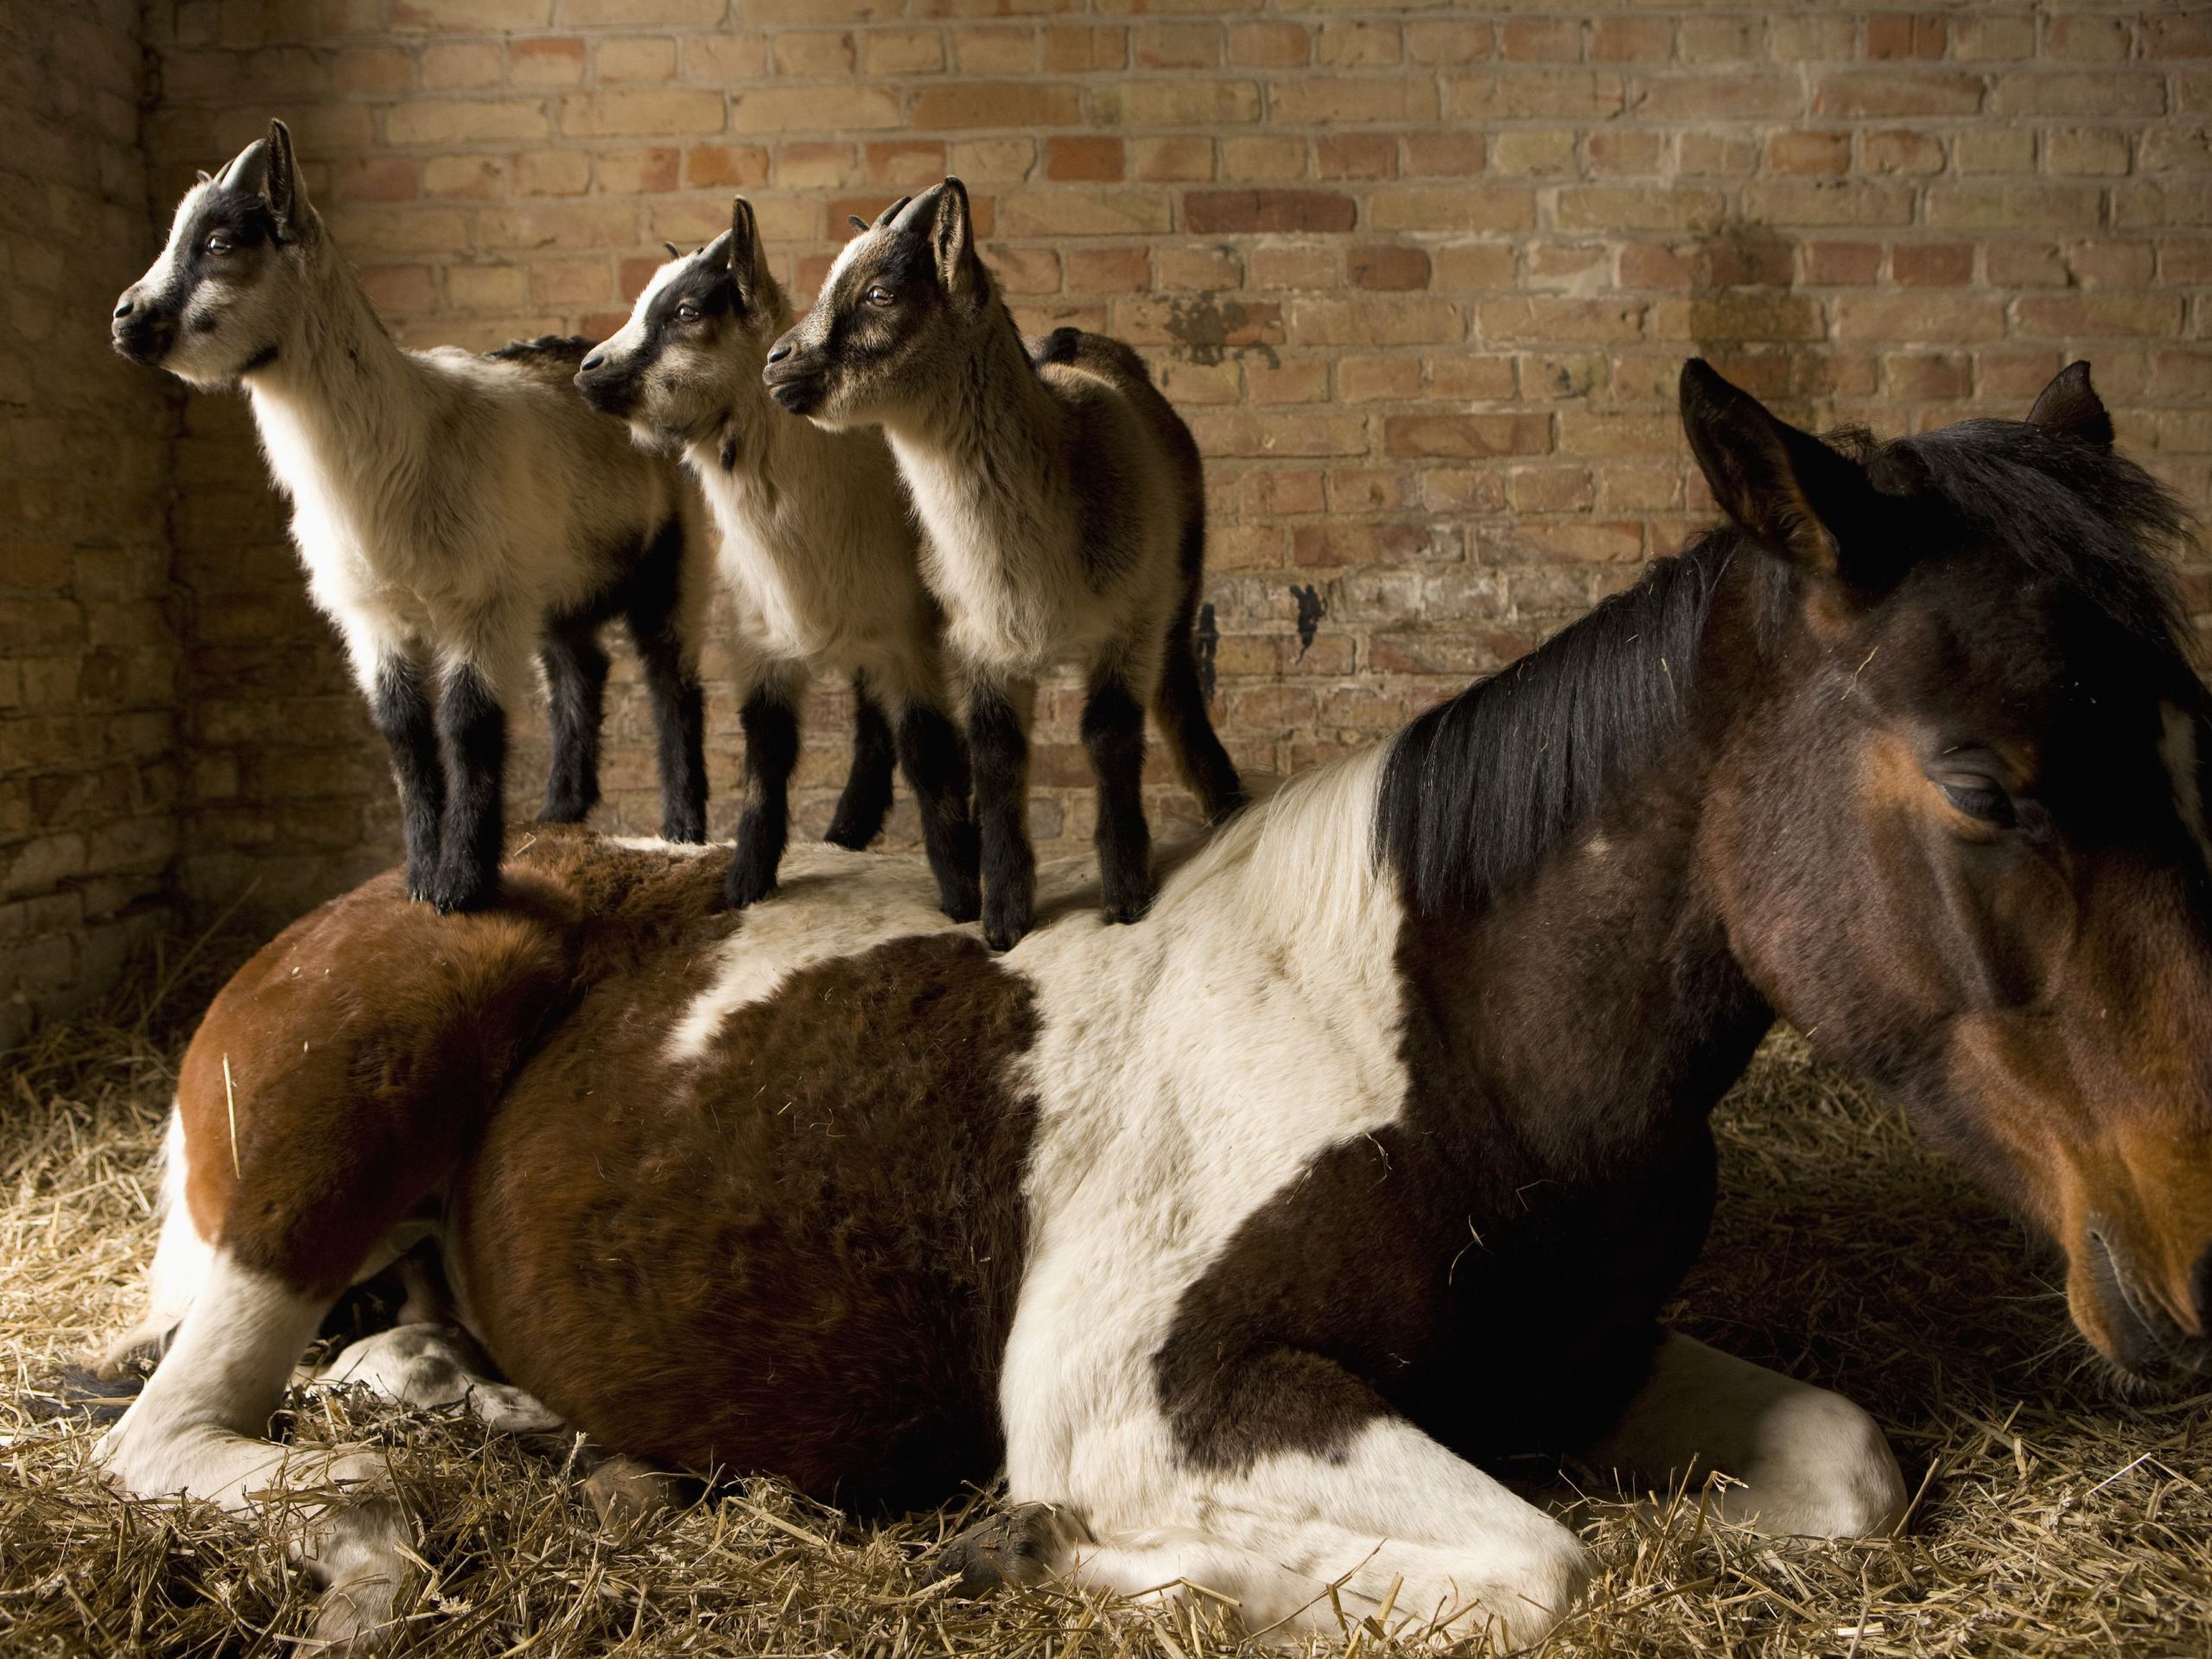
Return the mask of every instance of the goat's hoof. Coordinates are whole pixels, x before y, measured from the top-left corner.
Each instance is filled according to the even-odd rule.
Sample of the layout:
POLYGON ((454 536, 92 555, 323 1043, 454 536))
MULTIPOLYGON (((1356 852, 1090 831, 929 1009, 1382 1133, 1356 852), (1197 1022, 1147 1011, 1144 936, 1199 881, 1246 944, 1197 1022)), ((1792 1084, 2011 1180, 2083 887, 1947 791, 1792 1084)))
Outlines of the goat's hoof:
POLYGON ((565 799, 559 801, 549 800, 539 816, 538 823, 550 825, 578 825, 586 822, 594 804, 591 801, 581 799, 565 799))
POLYGON ((869 819, 856 812, 849 818, 841 809, 823 834, 825 842, 855 852, 864 850, 874 840, 880 830, 883 815, 878 812, 869 819))
POLYGON ((763 868, 760 863, 740 855, 732 861, 725 883, 724 893, 726 908, 741 911, 775 892, 778 884, 776 870, 772 865, 763 868))
POLYGON ((702 844, 707 839, 703 812, 688 810, 680 815, 664 817, 660 838, 671 843, 681 844, 702 844))
POLYGON ((941 1550, 935 1563, 938 1578, 957 1579, 960 1594, 978 1597, 1002 1586, 1033 1586, 1050 1577, 1071 1548, 1088 1538, 1087 1531, 1070 1511, 1048 1503, 1016 1504, 953 1537, 941 1550))
POLYGON ((1109 925, 1129 925, 1141 920, 1148 911, 1154 894, 1154 890, 1147 887, 1133 893, 1106 894, 1102 907, 1103 917, 1109 925))
POLYGON ((940 909, 956 925, 976 921, 982 912, 979 885, 971 880, 967 882, 940 882, 940 909))

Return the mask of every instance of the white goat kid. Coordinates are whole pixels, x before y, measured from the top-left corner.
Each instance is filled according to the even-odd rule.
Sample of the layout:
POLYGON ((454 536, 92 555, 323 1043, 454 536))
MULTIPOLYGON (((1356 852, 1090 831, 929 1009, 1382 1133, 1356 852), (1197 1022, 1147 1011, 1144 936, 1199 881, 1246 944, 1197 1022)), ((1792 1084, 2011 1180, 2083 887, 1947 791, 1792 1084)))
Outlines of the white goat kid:
POLYGON ((207 390, 244 386, 276 481, 294 504, 292 528, 315 603, 337 626, 378 730, 390 747, 403 806, 409 891, 447 911, 480 908, 497 894, 507 711, 527 694, 536 655, 550 689, 554 752, 544 817, 581 821, 597 798, 597 750, 607 658, 596 638, 606 620, 624 617, 642 659, 658 728, 664 836, 683 842, 703 838, 705 790, 697 641, 709 588, 705 536, 695 495, 677 468, 635 451, 620 426, 582 408, 564 384, 589 343, 547 339, 488 354, 404 350, 387 334, 307 198, 287 128, 272 121, 269 134, 182 198, 162 254, 115 307, 112 337, 118 352, 207 390))
POLYGON ((682 454, 702 489, 719 532, 720 572, 735 600, 753 674, 741 709, 746 743, 745 803, 725 889, 730 905, 742 907, 773 889, 787 832, 787 782, 798 753, 797 702, 808 678, 817 671, 850 676, 856 705, 854 767, 825 839, 856 850, 874 840, 889 804, 893 749, 919 804, 925 842, 946 915, 971 921, 980 911, 976 834, 969 813, 969 758, 953 720, 943 645, 943 616, 918 573, 918 539, 890 454, 878 432, 828 433, 775 407, 760 379, 767 351, 793 316, 766 262, 750 204, 735 199, 731 229, 699 253, 675 257, 652 278, 627 323, 583 360, 575 383, 594 407, 626 420, 641 446, 682 454))
POLYGON ((830 428, 881 425, 925 532, 922 574, 948 616, 948 643, 970 684, 969 716, 982 853, 985 938, 1002 950, 1027 931, 1033 913, 1034 861, 1026 827, 1028 729, 1037 677, 1062 663, 1079 665, 1087 683, 1081 733, 1099 785, 1096 835, 1106 919, 1135 921, 1154 894, 1141 784, 1147 705, 1211 822, 1227 817, 1243 799, 1236 772, 1211 726, 1192 634, 1203 582, 1205 515, 1200 456, 1188 430, 1125 344, 1069 327, 1026 345, 975 250, 965 188, 950 177, 910 203, 895 204, 845 247, 808 315, 769 352, 765 378, 779 404, 830 428))

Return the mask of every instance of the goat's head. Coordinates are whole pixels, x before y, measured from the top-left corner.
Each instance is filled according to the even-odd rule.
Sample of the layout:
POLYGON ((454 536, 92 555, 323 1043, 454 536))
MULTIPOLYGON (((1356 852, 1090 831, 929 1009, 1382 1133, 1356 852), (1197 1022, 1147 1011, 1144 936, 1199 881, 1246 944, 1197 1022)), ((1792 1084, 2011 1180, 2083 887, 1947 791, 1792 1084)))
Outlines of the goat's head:
POLYGON ((654 274, 623 327, 585 357, 575 378, 578 389, 593 407, 626 420, 640 443, 658 449, 728 436, 734 422, 778 416, 766 407, 760 378, 770 344, 789 321, 789 308, 766 263, 753 211, 745 199, 734 199, 731 228, 696 254, 676 256, 654 274))
POLYGON ((306 302, 307 258, 321 238, 320 221, 307 196, 288 129, 272 119, 267 137, 249 145, 216 176, 203 175, 179 203, 166 245, 150 269, 119 298, 111 327, 116 350, 136 361, 166 369, 197 387, 221 388, 277 359, 306 302))
POLYGON ((780 405, 830 427, 897 423, 911 410, 925 409, 958 383, 977 327, 988 326, 999 306, 995 285, 975 251, 968 196, 959 179, 949 177, 918 197, 895 202, 850 241, 838 257, 810 312, 769 352, 764 379, 780 405))

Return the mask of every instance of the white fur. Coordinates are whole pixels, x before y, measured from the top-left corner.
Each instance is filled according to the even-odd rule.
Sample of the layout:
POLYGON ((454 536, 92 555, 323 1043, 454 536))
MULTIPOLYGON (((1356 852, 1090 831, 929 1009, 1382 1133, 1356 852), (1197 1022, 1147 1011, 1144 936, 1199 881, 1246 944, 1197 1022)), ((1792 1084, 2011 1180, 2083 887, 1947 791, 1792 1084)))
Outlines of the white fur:
POLYGON ((437 1324, 404 1324, 353 1342, 313 1378, 316 1387, 359 1387, 391 1402, 421 1410, 462 1406, 494 1432, 518 1433, 548 1433, 561 1427, 561 1420, 523 1389, 477 1375, 475 1357, 458 1332, 437 1324))
POLYGON ((267 1508, 283 1513, 296 1553, 327 1587, 315 1632, 325 1639, 347 1638, 386 1622, 410 1576, 410 1532, 395 1499, 385 1494, 382 1462, 370 1452, 351 1448, 284 1449, 263 1438, 268 1416, 279 1402, 294 1363, 316 1330, 328 1304, 239 1265, 218 1249, 168 1354, 138 1397, 100 1443, 97 1456, 109 1480, 140 1498, 187 1494, 236 1513, 267 1508), (286 1489, 331 1490, 346 1493, 337 1500, 287 1498, 286 1489))
POLYGON ((1666 1491, 1687 1481, 1693 1491, 1716 1470, 1732 1478, 1717 1500, 1721 1514, 1772 1535, 1850 1537, 1878 1535, 1892 1529, 1904 1515, 1907 1497, 1898 1465, 1878 1424, 1861 1408, 1837 1394, 1783 1376, 1676 1333, 1668 1333, 1660 1347, 1650 1379, 1586 1459, 1601 1471, 1666 1491))
POLYGON ((107 1346, 97 1361, 102 1375, 111 1375, 148 1351, 158 1353, 184 1317, 213 1264, 213 1251, 194 1224, 185 1197, 188 1167, 181 1116, 174 1105, 162 1139, 158 1206, 162 1227, 148 1278, 148 1311, 137 1324, 107 1346))

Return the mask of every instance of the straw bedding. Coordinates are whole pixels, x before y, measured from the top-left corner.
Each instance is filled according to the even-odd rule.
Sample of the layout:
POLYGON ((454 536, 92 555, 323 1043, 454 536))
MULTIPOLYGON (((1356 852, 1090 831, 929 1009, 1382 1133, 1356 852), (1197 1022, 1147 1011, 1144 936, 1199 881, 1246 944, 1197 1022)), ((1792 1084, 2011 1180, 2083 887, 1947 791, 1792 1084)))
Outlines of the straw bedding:
MULTIPOLYGON (((1677 1322, 1731 1351, 1845 1391, 1882 1420, 1919 1497, 1900 1538, 1857 1546, 1762 1541, 1713 1522, 1692 1493, 1637 1505, 1585 1470, 1564 1471, 1590 1496, 1575 1516, 1603 1567, 1592 1602, 1540 1650, 1548 1655, 2212 1655, 2212 1388, 2158 1402, 2117 1399, 2069 1330, 2047 1253, 1912 1137, 1893 1112, 1816 1064, 1786 1034, 1773 1040, 1721 1113, 1725 1202, 1677 1322)), ((297 1440, 362 1439, 380 1446, 419 1523, 430 1580, 396 1650, 426 1655, 970 1655, 1045 1659, 1085 1654, 1212 1659, 1239 1643, 1205 1601, 1172 1615, 1044 1592, 969 1602, 931 1580, 930 1554, 976 1498, 892 1526, 853 1522, 758 1480, 684 1515, 602 1529, 582 1498, 574 1448, 557 1440, 505 1441, 448 1416, 391 1412, 346 1396, 295 1396, 289 1428, 297 1440)), ((304 1630, 307 1594, 270 1535, 200 1509, 119 1501, 99 1486, 87 1456, 97 1431, 43 1412, 38 1395, 65 1361, 127 1323, 153 1237, 148 1175, 183 1033, 172 1021, 213 988, 205 969, 170 974, 109 1018, 58 1029, 0 1066, 0 1654, 279 1655, 304 1630)), ((1346 1637, 1368 1656, 1387 1648, 1370 1630, 1346 1637)))

